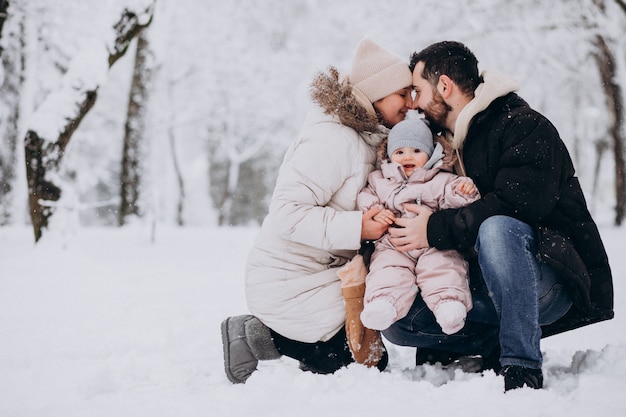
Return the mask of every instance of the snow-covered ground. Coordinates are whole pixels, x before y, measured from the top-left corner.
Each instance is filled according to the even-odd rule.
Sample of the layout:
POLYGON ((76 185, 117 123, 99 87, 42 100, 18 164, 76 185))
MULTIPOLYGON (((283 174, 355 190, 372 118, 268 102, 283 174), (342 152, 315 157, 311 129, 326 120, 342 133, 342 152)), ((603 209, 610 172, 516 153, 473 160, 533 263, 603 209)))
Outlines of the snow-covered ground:
POLYGON ((0 228, 0 417, 27 416, 63 417, 82 416, 229 416, 486 416, 625 416, 626 410, 626 322, 622 300, 626 292, 626 243, 624 228, 601 227, 613 269, 616 294, 616 319, 543 340, 545 390, 522 389, 503 394, 503 379, 490 372, 482 376, 431 366, 413 367, 414 350, 390 346, 390 367, 383 373, 354 364, 328 377, 300 372, 296 362, 288 358, 263 363, 245 385, 230 385, 224 374, 219 324, 225 317, 247 312, 243 292, 244 260, 257 230, 253 228, 221 229, 177 229, 158 226, 153 237, 152 231, 136 225, 122 229, 81 229, 68 236, 50 234, 35 245, 29 228, 0 228))

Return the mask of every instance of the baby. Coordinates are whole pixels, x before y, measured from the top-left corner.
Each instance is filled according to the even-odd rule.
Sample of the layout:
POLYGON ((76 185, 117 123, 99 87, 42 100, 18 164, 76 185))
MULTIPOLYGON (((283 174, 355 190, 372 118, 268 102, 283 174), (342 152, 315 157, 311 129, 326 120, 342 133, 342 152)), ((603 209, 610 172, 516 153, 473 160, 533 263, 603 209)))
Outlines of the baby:
MULTIPOLYGON (((468 282, 468 262, 456 251, 427 248, 404 252, 397 251, 389 241, 389 235, 385 234, 376 242, 367 277, 364 307, 360 317, 364 326, 377 330, 384 330, 407 314, 419 290, 426 304, 433 312, 444 333, 451 334, 458 332, 464 325, 467 313, 472 307, 472 300, 468 282)), ((358 194, 357 205, 364 211, 377 205, 385 208, 373 218, 392 227, 396 217, 415 215, 411 212, 403 212, 404 203, 415 203, 425 205, 434 211, 447 208, 455 208, 469 204, 480 198, 472 179, 441 170, 443 150, 440 144, 434 145, 431 130, 423 119, 405 119, 390 130, 386 146, 386 154, 381 155, 381 169, 373 171, 368 178, 368 185, 358 194)))

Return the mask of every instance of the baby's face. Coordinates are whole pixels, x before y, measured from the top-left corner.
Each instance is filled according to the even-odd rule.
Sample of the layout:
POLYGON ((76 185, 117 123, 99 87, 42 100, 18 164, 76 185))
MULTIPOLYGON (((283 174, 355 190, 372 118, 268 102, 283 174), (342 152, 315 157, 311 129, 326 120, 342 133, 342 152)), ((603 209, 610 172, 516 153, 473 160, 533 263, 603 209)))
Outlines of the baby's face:
POLYGON ((396 149, 391 156, 391 161, 399 163, 402 166, 407 177, 411 175, 416 168, 420 168, 424 166, 429 159, 429 156, 423 151, 416 148, 406 147, 396 149))

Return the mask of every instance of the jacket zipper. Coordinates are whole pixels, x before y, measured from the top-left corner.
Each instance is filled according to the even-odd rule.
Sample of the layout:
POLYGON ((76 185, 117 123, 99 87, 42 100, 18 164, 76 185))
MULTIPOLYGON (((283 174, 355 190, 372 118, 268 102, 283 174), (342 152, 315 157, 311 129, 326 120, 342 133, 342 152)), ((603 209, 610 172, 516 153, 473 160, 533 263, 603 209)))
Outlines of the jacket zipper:
POLYGON ((399 187, 394 191, 392 200, 392 204, 394 209, 396 208, 395 201, 396 196, 405 188, 408 183, 408 179, 405 179, 399 187))

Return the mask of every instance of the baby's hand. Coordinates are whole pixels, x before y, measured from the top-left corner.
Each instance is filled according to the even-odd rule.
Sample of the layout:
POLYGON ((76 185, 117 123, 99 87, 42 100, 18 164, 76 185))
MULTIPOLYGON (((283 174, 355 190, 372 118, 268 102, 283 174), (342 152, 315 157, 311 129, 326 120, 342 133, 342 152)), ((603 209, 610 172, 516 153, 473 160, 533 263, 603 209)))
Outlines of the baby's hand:
POLYGON ((394 214, 391 210, 387 209, 383 209, 373 217, 373 221, 374 220, 380 223, 389 225, 393 223, 396 219, 394 214))
POLYGON ((457 190, 459 193, 470 196, 475 194, 477 191, 477 189, 475 185, 472 181, 463 181, 458 185, 457 190))

